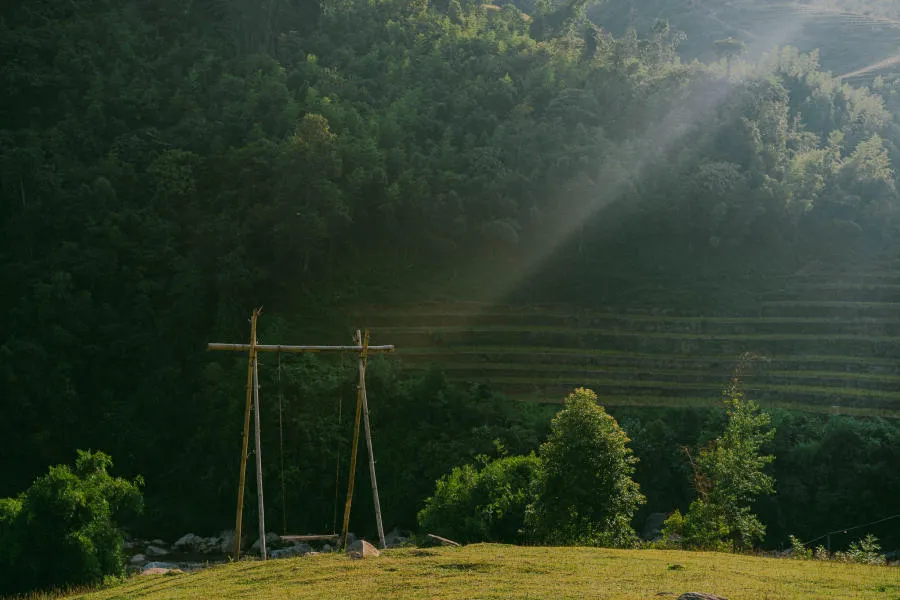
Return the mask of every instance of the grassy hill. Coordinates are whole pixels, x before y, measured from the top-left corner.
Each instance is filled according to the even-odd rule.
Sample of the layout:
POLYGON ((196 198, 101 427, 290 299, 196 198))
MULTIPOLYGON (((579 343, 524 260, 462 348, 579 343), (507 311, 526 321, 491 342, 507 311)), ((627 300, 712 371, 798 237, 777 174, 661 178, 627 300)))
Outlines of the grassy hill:
POLYGON ((817 599, 890 599, 900 596, 900 581, 895 568, 771 559, 732 555, 661 551, 631 551, 588 548, 538 548, 479 544, 456 549, 411 549, 387 551, 381 557, 357 561, 335 554, 263 562, 244 562, 181 575, 136 576, 124 584, 95 593, 68 596, 90 600, 139 597, 148 600, 203 598, 460 598, 613 598, 620 600, 675 597, 687 591, 704 591, 733 599, 748 600, 768 598, 817 599))
MULTIPOLYGON (((719 309, 696 311, 635 303, 627 307, 586 309, 562 305, 505 305, 453 302, 368 309, 356 316, 377 332, 378 338, 396 344, 403 360, 423 368, 433 364, 458 381, 486 382, 516 398, 542 402, 557 401, 575 386, 588 386, 599 393, 607 405, 700 406, 717 404, 742 355, 750 353, 756 356, 745 371, 746 388, 767 407, 781 407, 842 414, 900 416, 900 273, 895 262, 888 261, 859 268, 812 268, 778 280, 739 303, 718 305, 719 309)), ((698 296, 696 306, 705 305, 698 296)))

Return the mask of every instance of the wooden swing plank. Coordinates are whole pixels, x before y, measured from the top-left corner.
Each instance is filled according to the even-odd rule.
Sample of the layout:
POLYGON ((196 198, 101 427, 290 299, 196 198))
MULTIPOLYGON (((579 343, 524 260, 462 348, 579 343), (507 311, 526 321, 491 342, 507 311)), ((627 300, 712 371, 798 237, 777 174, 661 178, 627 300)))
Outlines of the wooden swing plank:
POLYGON ((339 534, 322 534, 318 535, 284 535, 279 537, 283 540, 295 542, 330 540, 339 538, 339 534))

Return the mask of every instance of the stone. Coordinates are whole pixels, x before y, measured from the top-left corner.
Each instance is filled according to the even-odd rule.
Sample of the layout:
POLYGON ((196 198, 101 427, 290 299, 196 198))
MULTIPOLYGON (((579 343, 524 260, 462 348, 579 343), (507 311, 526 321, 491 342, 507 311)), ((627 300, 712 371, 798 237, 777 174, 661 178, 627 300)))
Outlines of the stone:
POLYGON ((363 540, 358 540, 349 545, 347 554, 351 558, 358 559, 376 557, 380 556, 380 552, 371 544, 363 540))
POLYGON ((233 530, 226 530, 221 533, 218 539, 219 551, 223 553, 229 553, 234 550, 235 538, 235 534, 233 530))
POLYGON ((642 539, 650 541, 657 541, 662 538, 662 528, 667 517, 667 513, 652 513, 646 518, 642 532, 642 539))
POLYGON ((144 554, 137 554, 133 556, 132 556, 129 562, 132 564, 137 565, 144 563, 147 560, 144 554))
POLYGON ((704 593, 696 592, 690 592, 680 595, 677 600, 728 600, 724 598, 719 596, 704 593))
POLYGON ((179 550, 198 550, 204 542, 204 539, 192 533, 188 533, 174 542, 173 547, 179 550))
POLYGON ((160 546, 151 545, 146 548, 145 553, 151 556, 161 556, 169 554, 169 551, 164 548, 158 547, 160 546))
POLYGON ((154 561, 148 563, 143 567, 142 571, 145 571, 149 569, 174 569, 179 567, 174 563, 154 561))
MULTIPOLYGON (((273 546, 281 541, 281 537, 277 534, 272 532, 268 532, 265 537, 266 542, 267 550, 273 546)), ((260 541, 258 538, 252 545, 250 549, 254 551, 260 551, 260 541)), ((233 539, 232 542, 233 545, 233 539)))
POLYGON ((156 538, 158 539, 151 540, 150 544, 157 546, 165 546, 169 545, 166 542, 161 539, 156 538))
POLYGON ((311 548, 308 544, 300 543, 289 547, 275 550, 270 553, 271 558, 285 558, 305 555, 311 552, 311 548))
POLYGON ((386 548, 395 548, 403 546, 409 544, 409 537, 401 535, 397 529, 394 529, 385 536, 385 544, 386 548))
POLYGON ((326 543, 326 544, 323 545, 321 551, 323 552, 327 552, 329 553, 333 551, 333 549, 331 545, 326 543))

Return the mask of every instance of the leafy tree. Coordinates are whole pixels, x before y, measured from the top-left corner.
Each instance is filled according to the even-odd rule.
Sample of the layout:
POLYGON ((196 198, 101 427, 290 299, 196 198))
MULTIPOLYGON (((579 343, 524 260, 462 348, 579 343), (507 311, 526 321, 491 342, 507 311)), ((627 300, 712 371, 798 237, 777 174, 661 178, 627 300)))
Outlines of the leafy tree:
POLYGON ((549 438, 541 447, 539 455, 543 462, 543 468, 538 479, 534 504, 530 509, 529 519, 537 537, 549 543, 581 543, 620 546, 631 544, 635 536, 630 521, 637 508, 646 501, 632 477, 637 461, 628 445, 630 440, 615 420, 598 404, 596 393, 580 387, 566 398, 566 407, 552 420, 549 438))
POLYGON ((525 539, 525 524, 526 508, 532 499, 533 485, 541 467, 541 460, 533 454, 526 456, 513 456, 491 460, 480 456, 481 465, 466 465, 455 468, 437 481, 434 494, 425 501, 425 507, 419 512, 418 520, 421 531, 444 535, 462 542, 484 541, 489 542, 522 543, 525 539))
POLYGON ((765 527, 752 511, 751 504, 758 496, 774 493, 774 479, 764 472, 764 468, 774 460, 774 456, 761 454, 762 447, 773 439, 775 432, 770 426, 771 419, 754 400, 745 399, 736 379, 726 393, 728 421, 723 434, 702 450, 693 462, 695 487, 699 495, 684 517, 683 534, 684 542, 691 546, 703 548, 716 548, 727 542, 735 549, 748 548, 765 537, 765 527))
POLYGON ((66 465, 51 466, 47 474, 38 478, 19 498, 0 500, 0 593, 17 593, 43 588, 99 583, 107 576, 115 576, 124 574, 123 538, 120 526, 124 519, 132 518, 142 509, 141 478, 130 481, 109 475, 107 470, 113 466, 110 457, 103 453, 79 450, 74 470, 66 465))

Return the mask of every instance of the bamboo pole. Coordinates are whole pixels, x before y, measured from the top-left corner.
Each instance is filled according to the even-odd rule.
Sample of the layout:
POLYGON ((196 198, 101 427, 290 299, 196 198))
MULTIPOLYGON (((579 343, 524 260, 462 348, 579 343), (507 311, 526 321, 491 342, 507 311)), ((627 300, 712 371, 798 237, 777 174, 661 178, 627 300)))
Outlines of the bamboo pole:
POLYGON ((249 349, 248 375, 246 389, 246 402, 242 444, 241 463, 236 516, 234 556, 234 561, 239 560, 241 545, 242 515, 243 511, 246 469, 248 454, 249 433, 252 398, 253 367, 255 359, 256 333, 257 320, 261 309, 255 309, 251 316, 251 333, 249 349))
POLYGON ((260 552, 262 560, 266 560, 267 556, 265 534, 265 523, 264 504, 262 472, 261 449, 260 409, 259 394, 258 359, 254 351, 253 368, 254 398, 255 428, 254 426, 255 440, 255 451, 256 473, 258 500, 258 512, 260 552))
MULTIPOLYGON (((357 459, 362 403, 361 387, 358 385, 358 390, 357 405, 355 415, 354 431, 350 459, 350 468, 347 497, 345 507, 341 537, 341 547, 346 549, 347 538, 352 500, 355 482, 356 464, 357 459)), ((357 342, 359 339, 359 331, 357 331, 357 342)))
MULTIPOLYGON (((282 352, 295 353, 318 352, 340 352, 345 351, 358 352, 362 352, 363 348, 361 345, 341 346, 303 345, 299 346, 291 345, 260 345, 258 344, 252 347, 257 352, 282 352)), ((208 343, 208 350, 247 351, 251 349, 251 345, 245 344, 215 343, 208 343)), ((368 352, 393 352, 396 346, 390 345, 382 345, 380 346, 372 346, 367 348, 368 352)))
POLYGON ((359 362, 359 372, 364 428, 369 459, 369 466, 376 520, 377 531, 382 549, 386 548, 385 537, 384 535, 376 475, 374 454, 373 449, 366 390, 365 372, 367 361, 367 350, 369 338, 369 331, 366 330, 363 346, 364 348, 361 354, 359 362))

